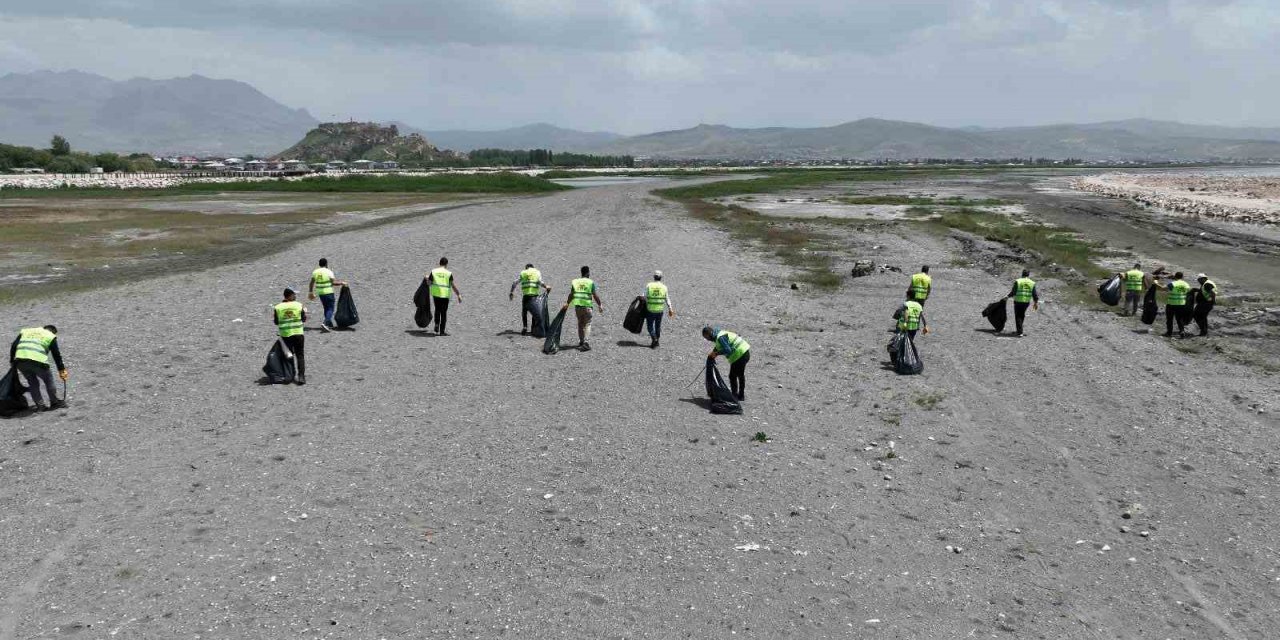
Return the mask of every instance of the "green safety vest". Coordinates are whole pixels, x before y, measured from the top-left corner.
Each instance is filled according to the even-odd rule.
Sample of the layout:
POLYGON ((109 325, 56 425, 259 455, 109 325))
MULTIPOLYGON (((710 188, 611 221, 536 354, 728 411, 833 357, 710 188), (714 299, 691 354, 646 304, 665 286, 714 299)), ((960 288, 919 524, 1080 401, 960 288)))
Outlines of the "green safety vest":
POLYGON ((50 361, 50 347, 56 338, 55 334, 43 328, 28 328, 20 331, 18 344, 14 359, 28 360, 47 365, 50 361))
POLYGON ((539 270, 535 268, 530 268, 520 272, 519 279, 522 294, 526 296, 533 296, 538 294, 541 282, 541 274, 539 270))
POLYGON ((898 327, 900 330, 911 331, 919 329, 920 322, 923 312, 923 307, 918 303, 914 301, 908 301, 904 303, 903 312, 899 318, 898 327))
POLYGON ((595 284, 590 278, 578 278, 571 281, 572 291, 572 306, 589 308, 593 306, 592 295, 594 290, 595 284))
POLYGON ((435 298, 440 298, 449 299, 451 290, 451 281, 452 275, 450 271, 443 267, 439 267, 432 270, 429 275, 430 283, 430 295, 435 298))
POLYGON ((666 285, 660 282, 655 281, 647 284, 646 287, 647 309, 649 313, 660 313, 664 310, 667 301, 668 291, 666 285))
POLYGON ((1167 304, 1171 306, 1182 306, 1186 304, 1188 294, 1191 290, 1191 286, 1183 280, 1176 280, 1171 283, 1167 299, 1167 304))
POLYGON ((717 335, 717 339, 715 345, 715 349, 718 353, 720 349, 720 337, 727 337, 729 342, 731 351, 727 356, 728 361, 732 364, 739 360, 745 354, 749 351, 750 345, 738 335, 732 332, 722 330, 717 335))
POLYGON ((914 300, 926 300, 931 290, 931 277, 924 273, 918 273, 912 276, 910 289, 914 300))
POLYGON ((315 285, 314 292, 318 295, 328 295, 333 293, 333 287, 334 275, 332 271, 324 267, 320 267, 313 271, 312 278, 315 285))
POLYGON ((1134 269, 1125 273, 1125 289, 1128 291, 1141 291, 1143 287, 1144 273, 1140 270, 1134 269))
POLYGON ((297 301, 286 301, 275 305, 275 314, 279 335, 284 338, 303 334, 303 305, 297 301))
POLYGON ((1033 293, 1036 284, 1035 281, 1029 278, 1020 278, 1015 281, 1015 292, 1014 301, 1020 303, 1027 303, 1033 301, 1033 293))
POLYGON ((1208 302, 1212 303, 1216 302, 1216 297, 1219 291, 1217 285, 1212 281, 1207 279, 1201 286, 1201 293, 1202 299, 1206 299, 1208 302), (1212 286, 1213 290, 1211 297, 1205 296, 1205 287, 1212 286))

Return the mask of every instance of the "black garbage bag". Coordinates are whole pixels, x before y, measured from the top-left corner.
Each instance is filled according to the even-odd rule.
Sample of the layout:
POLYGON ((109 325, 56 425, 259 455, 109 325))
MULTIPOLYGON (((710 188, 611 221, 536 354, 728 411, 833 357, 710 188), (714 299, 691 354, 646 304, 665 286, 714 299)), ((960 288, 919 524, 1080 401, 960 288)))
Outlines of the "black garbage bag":
POLYGON ((1116 275, 1097 287, 1101 301, 1110 306, 1115 306, 1119 304, 1122 296, 1122 279, 1120 275, 1116 275))
POLYGON ((336 305, 334 317, 334 325, 338 328, 349 328, 359 323, 359 316, 349 286, 342 286, 336 305))
POLYGON ((13 366, 8 371, 0 380, 0 416, 10 416, 25 411, 29 406, 24 394, 28 389, 20 382, 18 374, 13 366))
POLYGON ((433 317, 431 309, 431 298, 429 284, 425 278, 424 278, 413 296, 413 301, 416 308, 414 318, 415 325, 419 328, 426 328, 432 321, 433 317))
POLYGON ((638 334, 642 333, 646 312, 647 314, 647 299, 643 296, 637 296, 630 305, 624 318, 623 325, 624 329, 634 334, 638 334))
POLYGON ((291 351, 282 340, 277 339, 267 357, 263 370, 269 384, 283 384, 293 382, 296 374, 296 363, 291 351))
POLYGON ((716 366, 714 359, 709 358, 706 360, 705 379, 706 391, 710 401, 710 412, 714 414, 724 414, 735 415, 743 413, 742 406, 735 397, 716 366))
POLYGON ((1141 322, 1147 325, 1152 325, 1157 317, 1159 308, 1157 301, 1157 287, 1153 285, 1147 290, 1144 296, 1142 312, 1141 318, 1141 322))
POLYGON ((568 308, 561 310, 550 323, 546 326, 543 353, 548 354, 553 354, 559 351, 562 325, 568 308))
POLYGON ((1007 299, 1003 298, 998 301, 990 304, 982 310, 982 315, 987 318, 989 322, 997 332, 1002 332, 1007 322, 1008 314, 1007 307, 1008 309, 1007 299))
POLYGON ((917 375, 923 373, 923 363, 913 342, 905 332, 899 332, 895 335, 893 343, 895 356, 893 359, 895 370, 899 375, 917 375))
POLYGON ((531 329, 532 335, 536 338, 546 338, 546 328, 549 323, 548 314, 546 307, 547 297, 545 293, 534 297, 526 302, 527 307, 526 309, 532 317, 531 324, 531 329))

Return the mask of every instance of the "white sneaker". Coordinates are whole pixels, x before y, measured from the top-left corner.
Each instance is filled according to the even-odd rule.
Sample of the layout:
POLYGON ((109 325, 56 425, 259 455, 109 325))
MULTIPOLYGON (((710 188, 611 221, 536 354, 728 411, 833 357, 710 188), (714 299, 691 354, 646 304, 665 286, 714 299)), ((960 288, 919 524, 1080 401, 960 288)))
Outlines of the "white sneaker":
POLYGON ((330 328, 326 325, 322 323, 320 326, 320 330, 325 333, 326 333, 330 332, 330 328))

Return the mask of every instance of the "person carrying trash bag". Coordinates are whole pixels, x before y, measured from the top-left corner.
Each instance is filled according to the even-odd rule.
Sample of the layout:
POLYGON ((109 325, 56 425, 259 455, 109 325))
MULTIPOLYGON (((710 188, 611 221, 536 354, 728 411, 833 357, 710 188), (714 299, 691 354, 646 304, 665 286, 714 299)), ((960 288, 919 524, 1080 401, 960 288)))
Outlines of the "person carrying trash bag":
POLYGON ((320 258, 318 264, 318 268, 313 271, 309 285, 308 300, 314 300, 319 296, 324 312, 321 327, 322 332, 329 332, 334 327, 335 300, 334 287, 346 287, 346 282, 336 280, 333 272, 328 267, 328 258, 320 258))
POLYGON ((39 327, 22 329, 11 345, 9 363, 25 380, 36 410, 45 411, 66 407, 65 399, 59 399, 55 391, 50 359, 57 369, 59 376, 64 383, 68 380, 69 374, 63 362, 57 339, 58 328, 52 324, 39 327), (49 396, 49 405, 44 404, 44 399, 40 389, 42 383, 49 396))
POLYGON ((447 269, 448 259, 443 256, 439 262, 439 266, 431 271, 426 277, 429 282, 431 296, 433 300, 435 333, 439 336, 449 336, 446 330, 447 320, 447 314, 451 292, 456 295, 459 305, 461 301, 460 291, 456 286, 453 274, 447 269))
POLYGON ((923 306, 931 293, 931 286, 932 280, 929 274, 930 268, 928 265, 923 265, 920 272, 911 276, 911 283, 906 293, 906 298, 923 306))
POLYGON ((707 325, 703 325, 702 336, 707 340, 713 342, 713 347, 707 356, 708 360, 714 361, 719 355, 725 355, 730 365, 729 379, 731 390, 735 398, 740 402, 745 400, 745 370, 750 358, 750 346, 745 339, 735 333, 707 325))
POLYGON ((540 323, 540 315, 535 308, 534 302, 541 292, 550 293, 551 287, 542 281, 542 274, 532 263, 528 263, 523 271, 518 274, 518 278, 512 285, 509 295, 509 300, 514 300, 515 291, 519 288, 522 294, 521 316, 522 328, 521 335, 529 335, 529 319, 532 315, 535 326, 540 323))
MULTIPOLYGON (((1173 279, 1168 285, 1163 285, 1167 292, 1165 311, 1166 317, 1166 331, 1163 337, 1172 337, 1174 324, 1178 326, 1179 337, 1186 338, 1185 326, 1188 322, 1185 313, 1185 306, 1190 302, 1189 295, 1192 288, 1184 279, 1184 274, 1180 271, 1174 274, 1173 279)), ((1162 285, 1157 279, 1157 287, 1162 285)))
POLYGON ((925 335, 930 334, 922 305, 917 301, 908 299, 894 312, 893 317, 897 322, 897 330, 907 333, 909 339, 914 340, 918 330, 922 329, 925 335))
POLYGON ((579 347, 580 351, 587 351, 591 349, 589 342, 594 305, 598 305, 601 313, 604 313, 603 304, 598 294, 597 284, 590 278, 590 270, 588 266, 582 266, 580 272, 582 277, 572 280, 570 292, 565 304, 561 308, 562 313, 573 305, 577 317, 578 325, 579 347))
POLYGON ((1024 336, 1023 326, 1027 308, 1031 307, 1038 312, 1038 290, 1035 281, 1029 277, 1029 270, 1024 269, 1020 278, 1016 279, 1011 290, 1006 299, 1013 298, 1014 302, 1016 333, 1018 337, 1024 336))
POLYGON ((1208 317, 1215 305, 1218 288, 1204 273, 1197 274, 1197 280, 1200 285, 1198 299, 1194 309, 1194 320, 1199 329, 1198 335, 1202 337, 1207 335, 1209 330, 1208 317))
POLYGON ((273 307, 272 314, 273 322, 277 326, 279 337, 289 349, 293 353, 297 371, 295 381, 299 385, 305 385, 304 324, 307 319, 307 312, 301 303, 297 301, 295 289, 287 286, 283 292, 283 300, 273 307))
POLYGON ((667 286, 662 282, 663 276, 662 271, 655 270, 652 281, 647 284, 645 289, 646 307, 646 315, 645 320, 647 329, 651 339, 650 349, 655 349, 659 346, 663 316, 664 311, 673 318, 675 314, 670 298, 667 286))
POLYGON ((1147 283, 1147 275, 1142 271, 1140 263, 1135 263, 1132 269, 1122 274, 1124 286, 1124 315, 1132 316, 1137 314, 1147 283))

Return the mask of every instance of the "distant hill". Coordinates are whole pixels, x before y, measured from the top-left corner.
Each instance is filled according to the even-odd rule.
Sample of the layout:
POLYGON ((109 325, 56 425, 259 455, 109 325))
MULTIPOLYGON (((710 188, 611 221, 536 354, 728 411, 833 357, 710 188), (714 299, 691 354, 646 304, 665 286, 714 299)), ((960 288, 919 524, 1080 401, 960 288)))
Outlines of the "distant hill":
POLYGON ((401 130, 420 133, 441 148, 464 152, 480 149, 548 149, 554 151, 578 151, 602 146, 622 138, 619 134, 604 132, 586 132, 561 128, 543 122, 514 128, 492 131, 447 130, 439 131, 423 131, 403 126, 401 130))
POLYGON ((311 162, 340 160, 348 162, 362 159, 374 161, 424 162, 454 159, 457 155, 452 152, 439 150, 418 133, 401 136, 397 126, 373 123, 346 122, 342 123, 323 123, 306 133, 302 140, 274 156, 278 160, 296 159, 311 162))
POLYGON ((241 81, 210 79, 199 75, 163 80, 137 78, 120 82, 80 71, 44 72, 0 75, 0 142, 45 147, 54 133, 64 135, 76 149, 91 151, 146 152, 157 154, 266 154, 292 143, 318 123, 306 110, 288 108, 241 81))
POLYGON ((569 149, 576 151, 656 157, 757 160, 791 159, 812 160, 840 158, 906 160, 921 158, 1051 158, 1055 159, 1208 161, 1213 160, 1280 160, 1280 129, 1215 127, 1146 120, 991 129, 975 128, 946 128, 907 122, 868 118, 830 127, 740 129, 715 124, 617 139, 602 145, 569 149))

